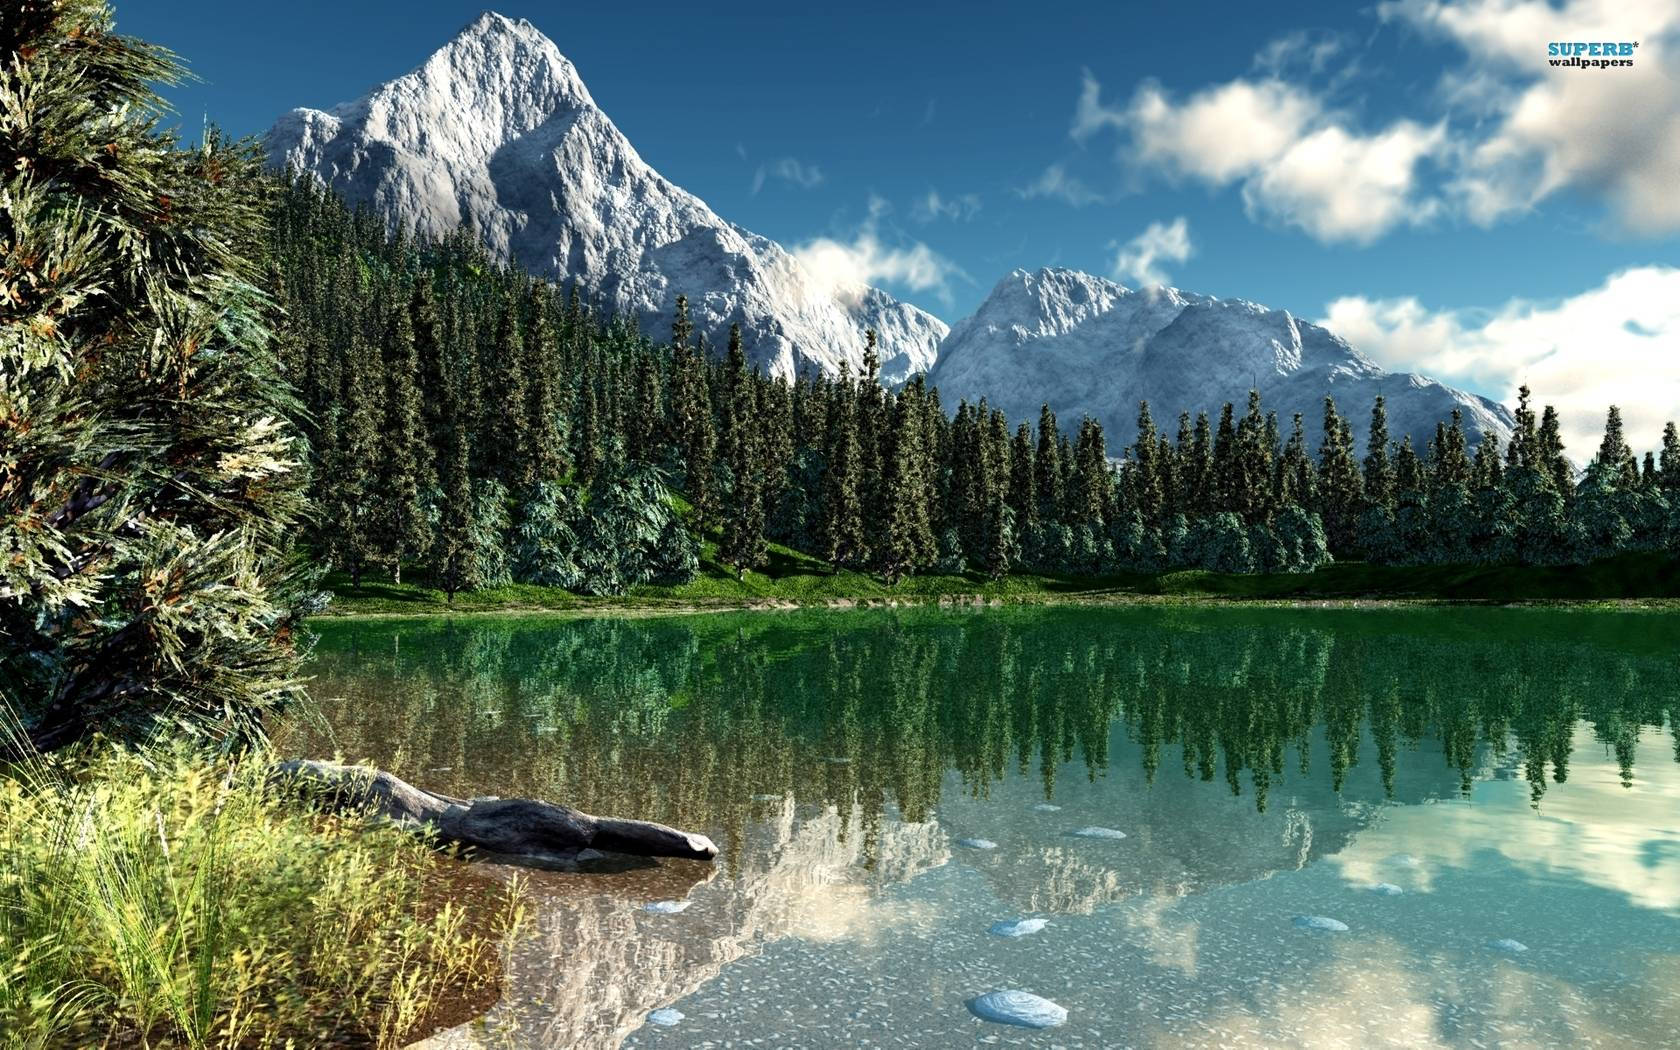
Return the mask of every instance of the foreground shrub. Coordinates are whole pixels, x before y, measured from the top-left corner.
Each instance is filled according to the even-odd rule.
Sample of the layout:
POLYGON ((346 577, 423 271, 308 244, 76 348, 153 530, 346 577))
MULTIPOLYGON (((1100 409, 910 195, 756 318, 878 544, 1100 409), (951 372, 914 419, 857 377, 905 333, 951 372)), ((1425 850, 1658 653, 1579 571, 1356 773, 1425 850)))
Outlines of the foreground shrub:
POLYGON ((244 1047, 344 1045, 399 1046, 468 1002, 484 1006, 496 991, 500 945, 518 918, 518 889, 494 890, 402 830, 318 815, 280 798, 264 784, 266 762, 214 763, 174 754, 151 759, 115 752, 70 766, 0 770, 0 1025, 8 1048, 108 1045, 244 1047))

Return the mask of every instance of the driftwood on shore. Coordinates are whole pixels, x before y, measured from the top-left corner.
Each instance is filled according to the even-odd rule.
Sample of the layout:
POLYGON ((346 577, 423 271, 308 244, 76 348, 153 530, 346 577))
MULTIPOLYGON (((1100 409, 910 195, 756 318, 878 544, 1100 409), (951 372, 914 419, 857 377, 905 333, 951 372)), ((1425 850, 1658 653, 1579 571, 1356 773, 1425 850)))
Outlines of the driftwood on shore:
POLYGON ((713 860, 718 849, 707 836, 685 832, 653 822, 593 816, 562 805, 528 799, 458 799, 422 790, 382 770, 311 760, 290 760, 275 768, 276 780, 307 793, 316 805, 339 812, 364 811, 433 833, 441 844, 453 844, 492 854, 541 860, 569 858, 588 850, 637 856, 713 860))

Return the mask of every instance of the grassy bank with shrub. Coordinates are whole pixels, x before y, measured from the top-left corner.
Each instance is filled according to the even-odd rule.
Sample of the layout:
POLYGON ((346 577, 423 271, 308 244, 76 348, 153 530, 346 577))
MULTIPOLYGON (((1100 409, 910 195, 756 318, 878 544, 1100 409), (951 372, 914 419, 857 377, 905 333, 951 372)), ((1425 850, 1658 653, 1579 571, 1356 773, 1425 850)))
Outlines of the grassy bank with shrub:
POLYGON ((499 993, 502 942, 519 917, 519 891, 475 876, 404 831, 316 813, 270 789, 263 755, 236 762, 112 751, 91 758, 0 769, 0 1029, 8 1050, 62 1047, 398 1047, 442 1024, 463 1021, 486 1008, 499 993))

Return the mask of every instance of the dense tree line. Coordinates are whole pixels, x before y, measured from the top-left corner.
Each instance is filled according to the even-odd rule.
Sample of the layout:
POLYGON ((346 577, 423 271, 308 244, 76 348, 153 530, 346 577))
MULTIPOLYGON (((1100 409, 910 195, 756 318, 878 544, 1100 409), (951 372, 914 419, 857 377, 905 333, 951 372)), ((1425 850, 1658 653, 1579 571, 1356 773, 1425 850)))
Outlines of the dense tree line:
POLYGON ((1135 442, 1113 450, 1095 419, 1065 425, 1047 405, 1033 427, 980 402, 947 408, 919 376, 895 392, 881 387, 873 333, 860 372, 782 380, 751 368, 737 330, 721 354, 696 337, 681 296, 668 342, 593 309, 572 289, 496 266, 465 233, 431 246, 387 234, 381 221, 298 179, 283 187, 274 220, 275 280, 291 310, 286 357, 308 410, 303 420, 316 452, 317 550, 358 582, 371 566, 418 565, 448 593, 518 580, 611 594, 648 581, 684 581, 696 571, 704 539, 735 572, 762 567, 771 541, 892 582, 922 572, 1097 574, 1193 567, 1240 573, 1309 571, 1337 557, 1397 561, 1562 563, 1675 543, 1680 527, 1680 441, 1670 425, 1661 458, 1636 464, 1612 407, 1602 448, 1579 480, 1563 449, 1556 412, 1533 413, 1525 388, 1509 445, 1490 437, 1472 447, 1460 417, 1442 421, 1424 448, 1390 439, 1381 398, 1372 407, 1361 456, 1353 425, 1328 397, 1315 448, 1299 415, 1284 424, 1252 392, 1243 410, 1227 403, 1218 417, 1181 415, 1170 436, 1141 404, 1135 442))

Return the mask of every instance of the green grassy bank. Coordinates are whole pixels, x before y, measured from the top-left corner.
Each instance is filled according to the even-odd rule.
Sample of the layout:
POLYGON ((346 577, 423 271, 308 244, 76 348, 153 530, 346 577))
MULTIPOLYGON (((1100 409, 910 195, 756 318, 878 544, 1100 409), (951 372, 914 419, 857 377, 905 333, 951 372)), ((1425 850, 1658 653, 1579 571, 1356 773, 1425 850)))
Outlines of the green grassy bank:
POLYGON ((750 607, 785 604, 805 605, 972 600, 1020 604, 1149 600, 1312 601, 1586 602, 1680 599, 1680 556, 1664 553, 1632 553, 1581 566, 1458 565, 1388 566, 1344 561, 1307 574, 1233 575, 1194 570, 1150 574, 1138 573, 1096 578, 1014 574, 995 581, 976 574, 915 576, 890 586, 874 576, 843 570, 832 574, 823 562, 772 544, 768 565, 741 578, 717 561, 709 543, 699 576, 682 586, 641 586, 625 596, 594 598, 558 589, 519 584, 456 595, 453 605, 423 578, 394 585, 387 578, 367 577, 358 589, 339 573, 326 581, 334 597, 325 615, 431 614, 515 611, 666 610, 750 607))

